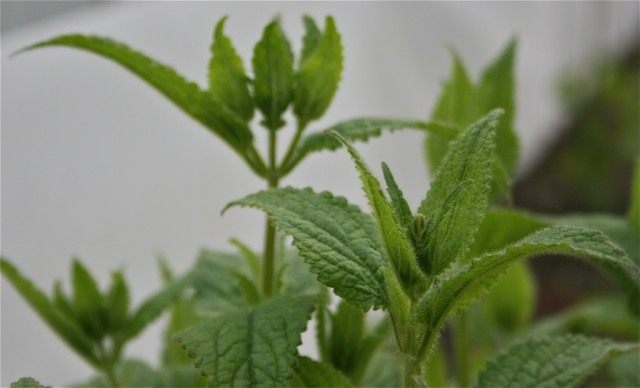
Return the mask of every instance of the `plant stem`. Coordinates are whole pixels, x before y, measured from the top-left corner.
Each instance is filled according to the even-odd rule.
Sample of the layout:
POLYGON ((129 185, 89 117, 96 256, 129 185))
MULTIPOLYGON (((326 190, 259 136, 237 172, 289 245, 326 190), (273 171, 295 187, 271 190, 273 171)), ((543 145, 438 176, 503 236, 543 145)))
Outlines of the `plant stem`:
POLYGON ((456 368, 456 373, 458 377, 458 382, 460 387, 469 387, 470 381, 469 349, 468 347, 469 343, 468 332, 468 319, 467 314, 463 314, 455 320, 454 327, 454 338, 453 336, 454 345, 456 368))
POLYGON ((280 165, 280 170, 285 173, 290 171, 296 165, 289 165, 293 157, 298 144, 301 138, 302 133, 307 125, 299 123, 296 129, 296 131, 290 143, 286 153, 280 165))
POLYGON ((419 360, 412 356, 407 356, 405 363, 404 380, 404 384, 405 388, 417 388, 419 385, 417 379, 421 378, 420 364, 419 360))
MULTIPOLYGON (((275 247, 276 231, 273 225, 267 217, 266 224, 264 247, 264 253, 262 269, 263 273, 262 284, 264 297, 268 297, 273 293, 274 273, 275 247)), ((275 130, 269 130, 269 147, 268 154, 269 166, 267 179, 268 181, 268 188, 274 188, 278 187, 279 179, 277 173, 276 159, 277 147, 277 139, 275 130)))
POLYGON ((114 388, 119 388, 120 386, 119 382, 114 371, 113 364, 109 364, 111 365, 105 365, 104 369, 104 373, 110 385, 114 388))

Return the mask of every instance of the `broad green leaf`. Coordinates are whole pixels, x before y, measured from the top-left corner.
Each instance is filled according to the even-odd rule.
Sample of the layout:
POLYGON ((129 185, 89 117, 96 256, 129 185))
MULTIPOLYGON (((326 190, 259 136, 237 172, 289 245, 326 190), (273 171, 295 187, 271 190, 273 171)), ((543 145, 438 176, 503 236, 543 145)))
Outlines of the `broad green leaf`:
POLYGON ((106 296, 106 300, 105 301, 108 315, 109 329, 113 332, 117 332, 125 323, 128 315, 130 299, 128 287, 121 271, 112 272, 112 285, 106 296))
POLYGON ((18 380, 10 384, 10 388, 45 388, 44 386, 39 383, 40 382, 34 379, 35 378, 27 377, 23 377, 18 380))
POLYGON ((82 326, 87 334, 94 338, 101 339, 106 333, 107 313, 102 295, 93 277, 80 261, 74 260, 72 266, 73 300, 73 306, 77 320, 82 326))
POLYGON ((336 294, 365 309, 381 306, 383 301, 383 286, 379 271, 385 264, 381 254, 381 246, 377 239, 377 231, 372 219, 356 206, 349 204, 343 197, 336 197, 327 192, 316 193, 309 189, 297 189, 289 187, 259 192, 229 204, 226 208, 234 206, 254 207, 265 211, 269 216, 271 221, 284 233, 293 237, 293 244, 298 250, 300 255, 310 266, 311 271, 317 275, 319 281, 334 289, 336 294))
POLYGON ((407 228, 413 221, 413 215, 409 206, 401 190, 397 184, 393 175, 387 164, 383 162, 382 167, 383 173, 392 207, 397 220, 403 228, 407 228))
POLYGON ((611 377, 616 387, 621 388, 636 387, 640 386, 640 368, 637 367, 640 365, 640 350, 635 350, 637 351, 629 352, 616 358, 609 363, 608 368, 608 373, 611 377))
POLYGON ((303 16, 303 22, 305 30, 305 34, 303 38, 303 41, 301 53, 299 61, 300 65, 305 61, 316 48, 318 44, 322 37, 322 32, 321 32, 313 18, 307 15, 303 16))
POLYGON ((517 165, 518 157, 518 140, 513 127, 515 115, 515 83, 514 69, 517 44, 515 39, 510 41, 501 54, 491 63, 485 69, 475 90, 475 105, 478 117, 491 110, 498 108, 504 109, 505 113, 497 127, 496 144, 496 153, 505 170, 511 175, 517 165))
MULTIPOLYGON (((449 123, 454 126, 459 130, 466 127, 473 121, 474 117, 472 112, 473 90, 473 85, 462 62, 458 56, 453 54, 453 64, 450 77, 443 85, 441 93, 437 100, 431 115, 431 120, 449 123)), ((426 138, 425 147, 425 151, 429 166, 432 172, 435 172, 439 166, 447 151, 450 138, 445 137, 438 133, 430 133, 426 138)))
POLYGON ((547 337, 536 339, 532 339, 514 346, 500 354, 481 371, 478 377, 477 387, 485 387, 489 388, 513 386, 524 387, 569 387, 576 386, 599 367, 602 363, 619 354, 633 349, 637 349, 637 345, 612 342, 608 340, 571 335, 565 336, 547 337))
POLYGON ((437 122, 428 122, 417 120, 398 119, 388 118, 370 118, 364 117, 360 118, 351 119, 337 123, 324 131, 313 133, 303 137, 296 151, 295 159, 299 161, 311 153, 327 150, 331 151, 339 149, 342 145, 336 138, 330 135, 330 132, 336 132, 351 142, 360 141, 366 141, 371 138, 380 136, 384 132, 391 132, 402 129, 417 129, 436 133, 446 138, 454 137, 456 133, 455 129, 445 124, 437 122))
POLYGON ((333 18, 329 16, 326 19, 323 33, 313 49, 301 64, 294 77, 293 110, 298 119, 300 129, 304 128, 307 123, 320 117, 324 114, 337 90, 343 67, 343 51, 340 35, 337 30, 333 18))
POLYGON ((224 33, 224 28, 227 17, 223 17, 216 25, 214 33, 214 38, 211 48, 212 57, 209 63, 209 90, 219 101, 223 101, 227 106, 230 109, 247 122, 253 117, 254 109, 253 101, 248 87, 249 79, 245 72, 242 60, 235 50, 231 41, 224 33))
MULTIPOLYGON (((501 250, 488 253, 463 263, 459 262, 450 267, 435 279, 432 286, 416 304, 412 317, 413 322, 425 324, 429 333, 438 333, 450 312, 462 309, 489 289, 511 264, 521 259, 544 254, 558 254, 569 255, 589 261, 618 275, 619 280, 637 293, 640 287, 640 269, 626 256, 624 252, 600 232, 586 229, 557 226, 542 229, 501 250)), ((424 342, 426 352, 431 344, 424 342)))
POLYGON ((184 289, 190 282, 190 276, 184 276, 175 280, 166 286, 160 291, 152 295, 145 300, 130 317, 127 322, 122 331, 122 339, 125 340, 136 336, 147 326, 160 316, 182 293, 184 289))
POLYGON ((428 219, 431 226, 428 240, 427 258, 420 257, 421 261, 428 260, 428 264, 421 262, 421 268, 430 268, 432 274, 437 274, 458 258, 465 255, 473 242, 476 231, 486 212, 492 177, 492 164, 495 145, 495 129, 502 112, 495 110, 469 127, 451 145, 437 172, 427 196, 417 211, 428 219))
POLYGON ((342 137, 338 133, 333 133, 343 144, 353 159, 379 231, 380 237, 383 243, 385 254, 395 271, 402 284, 412 297, 423 279, 423 275, 416 264, 416 256, 412 246, 405 232, 394 214, 394 210, 383 193, 380 183, 370 170, 356 150, 342 137))
POLYGON ((0 270, 7 280, 13 285, 16 290, 35 311, 71 348, 91 362, 95 364, 97 361, 93 355, 93 345, 92 341, 84 332, 82 328, 61 311, 55 308, 44 293, 34 286, 31 281, 26 278, 7 260, 3 258, 0 261, 0 270))
POLYGON ((139 77, 160 92, 185 112, 198 121, 229 144, 237 152, 242 153, 252 141, 252 134, 245 122, 211 94, 199 88, 197 84, 187 80, 172 69, 123 44, 103 37, 73 34, 63 35, 26 47, 23 51, 52 46, 66 46, 88 51, 116 62, 139 77))
POLYGON ((176 334, 175 338, 185 349, 203 374, 207 375, 209 384, 216 387, 247 386, 285 386, 291 377, 296 356, 296 349, 301 342, 300 334, 304 329, 310 316, 316 297, 304 296, 282 296, 271 299, 252 308, 228 313, 204 322, 176 334))
POLYGON ((263 114, 264 119, 262 123, 271 130, 276 130, 284 126, 285 122, 281 117, 291 101, 293 94, 293 54, 289 43, 281 28, 279 20, 276 19, 266 26, 261 39, 254 48, 253 62, 254 76, 254 98, 257 106, 263 114))
POLYGON ((347 378, 338 371, 329 365, 315 361, 307 357, 299 357, 295 371, 295 374, 291 381, 291 385, 295 387, 323 387, 342 388, 351 387, 351 384, 347 378))

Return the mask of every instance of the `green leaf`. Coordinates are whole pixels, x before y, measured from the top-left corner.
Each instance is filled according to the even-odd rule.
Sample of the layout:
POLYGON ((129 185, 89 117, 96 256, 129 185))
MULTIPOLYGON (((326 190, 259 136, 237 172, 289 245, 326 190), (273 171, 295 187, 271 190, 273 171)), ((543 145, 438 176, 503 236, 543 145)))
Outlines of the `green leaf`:
POLYGON ((303 22, 305 30, 305 34, 303 40, 302 48, 299 62, 300 66, 305 61, 316 48, 322 37, 322 32, 321 32, 313 18, 307 15, 303 16, 303 22))
POLYGON ((389 196, 395 217, 403 228, 407 228, 413 221, 413 215, 409 206, 401 190, 397 184, 393 175, 386 163, 382 162, 382 168, 389 196))
POLYGON ((365 309, 381 306, 383 301, 383 286, 379 271, 384 264, 375 226, 372 219, 356 206, 349 204, 343 197, 336 197, 327 192, 316 193, 309 189, 297 189, 288 187, 259 192, 228 204, 227 208, 234 206, 254 207, 265 211, 269 216, 271 221, 284 233, 293 237, 293 244, 298 250, 303 259, 310 265, 311 271, 317 275, 320 282, 335 289, 336 294, 365 309))
POLYGON ((329 16, 325 22, 325 27, 321 37, 313 49, 301 64, 294 78, 293 108, 299 122, 298 126, 303 129, 307 123, 320 117, 324 114, 337 90, 343 67, 343 51, 340 35, 336 28, 333 18, 329 16))
POLYGON ((518 140, 513 127, 515 114, 515 101, 514 68, 517 43, 514 38, 508 44, 500 55, 490 64, 486 67, 475 90, 475 105, 478 116, 497 108, 502 108, 506 112, 497 127, 496 144, 496 151, 501 164, 509 174, 514 171, 518 160, 518 140))
MULTIPOLYGON (((462 62, 454 52, 453 56, 453 64, 450 77, 444 84, 440 95, 437 100, 431 115, 431 120, 450 123, 459 130, 466 127, 473 121, 474 117, 472 112, 473 90, 473 85, 462 62)), ((450 138, 445 137, 438 133, 433 133, 426 137, 425 150, 429 166, 432 172, 435 172, 439 166, 447 151, 448 145, 450 138)))
POLYGON ((54 307, 66 315, 69 319, 75 320, 75 312, 67 295, 65 293, 61 281, 58 280, 54 281, 53 294, 53 303, 54 307))
POLYGON ((31 281, 26 278, 7 260, 3 258, 0 261, 0 270, 5 277, 13 285, 16 290, 44 321, 76 352, 95 365, 97 361, 93 354, 93 345, 92 341, 77 324, 64 313, 53 306, 45 294, 33 285, 31 281))
POLYGON ((364 335, 365 323, 365 313, 360 309, 343 300, 339 304, 335 313, 331 315, 331 333, 329 341, 329 349, 331 360, 331 364, 346 375, 350 374, 354 368, 359 355, 359 347, 364 335))
POLYGON ((394 215, 394 211, 384 194, 378 180, 371 172, 356 150, 342 137, 336 133, 332 134, 342 142, 353 159, 370 206, 380 234, 386 256, 408 294, 412 296, 423 279, 422 274, 416 264, 416 256, 412 246, 405 232, 394 215))
POLYGON ((123 340, 135 337, 147 326, 160 316, 181 294, 190 281, 190 276, 184 276, 175 280, 158 292, 147 298, 130 317, 123 330, 121 335, 123 340))
POLYGON ((280 293, 284 294, 299 295, 318 295, 321 291, 320 289, 321 285, 316 279, 315 275, 311 271, 309 264, 305 263, 303 259, 295 249, 291 249, 286 252, 282 265, 282 283, 280 289, 280 293))
POLYGON ((224 140, 237 152, 241 153, 252 143, 252 134, 245 122, 219 101, 210 93, 202 90, 193 82, 187 80, 172 69, 123 44, 103 37, 72 34, 59 36, 52 39, 40 42, 22 49, 21 52, 43 47, 56 46, 66 46, 88 51, 116 62, 139 77, 165 96, 185 112, 224 140))
POLYGON ((429 234, 426 257, 420 257, 421 261, 427 259, 428 263, 421 262, 421 268, 430 268, 432 274, 438 274, 452 262, 465 254, 473 243, 475 233, 486 212, 492 176, 492 166, 494 147, 495 128, 502 113, 499 109, 481 119, 464 131, 451 145, 437 172, 427 196, 417 211, 428 219, 432 229, 429 234))
POLYGON ((227 106, 230 109, 246 121, 250 121, 253 116, 254 110, 253 100, 248 87, 249 79, 245 72, 242 60, 235 50, 231 41, 224 33, 224 28, 227 17, 222 17, 216 26, 214 33, 214 38, 211 48, 212 57, 209 63, 209 90, 219 101, 223 101, 227 106))
POLYGON ((106 296, 106 304, 109 324, 109 328, 112 333, 119 331, 126 322, 128 314, 130 299, 128 287, 121 271, 112 272, 112 284, 110 289, 106 296))
POLYGON ((437 133, 446 138, 450 138, 456 135, 455 129, 445 124, 437 122, 429 122, 414 120, 387 118, 370 118, 365 117, 359 118, 351 119, 337 123, 324 131, 313 133, 303 137, 296 151, 295 161, 299 161, 311 153, 327 150, 331 151, 339 149, 343 144, 330 134, 332 131, 338 133, 350 142, 361 141, 367 141, 369 138, 378 137, 384 132, 391 132, 402 129, 417 129, 437 133))
POLYGON ((254 96, 256 104, 264 116, 263 125, 272 130, 276 130, 284 126, 285 122, 281 117, 291 101, 293 94, 293 54, 289 43, 281 28, 279 20, 276 19, 266 26, 261 39, 254 48, 253 64, 254 74, 254 96))
POLYGON ((10 384, 10 388, 46 388, 38 382, 38 381, 33 378, 29 377, 23 377, 18 380, 10 384))
POLYGON ((608 368, 608 373, 612 378, 616 387, 622 388, 625 387, 636 387, 640 386, 640 368, 637 367, 640 365, 640 351, 636 350, 637 351, 630 352, 616 358, 609 363, 608 368))
POLYGON ((640 156, 636 158, 632 182, 631 195, 630 199, 631 203, 629 208, 628 217, 630 223, 636 232, 640 233, 640 156))
POLYGON ((243 386, 285 386, 293 372, 293 367, 296 357, 296 348, 301 342, 300 334, 304 329, 310 316, 316 297, 304 296, 281 296, 269 300, 250 309, 231 312, 212 319, 176 334, 175 338, 184 348, 194 360, 197 368, 204 374, 208 376, 209 384, 218 387, 243 386))
MULTIPOLYGON (((640 285, 640 269, 615 245, 602 233, 592 230, 559 226, 542 229, 501 250, 488 253, 463 263, 459 262, 449 268, 434 279, 433 285, 416 304, 412 317, 413 322, 420 322, 427 326, 426 333, 437 333, 451 312, 462 309, 494 285, 499 276, 505 272, 510 265, 520 259, 545 254, 561 254, 574 256, 592 262, 617 274, 620 280, 638 292, 640 285)), ((428 340, 423 345, 426 352, 431 345, 428 340)))
POLYGON ((245 260, 250 269, 253 276, 256 281, 260 281, 261 267, 261 261, 259 255, 254 251, 247 245, 239 240, 234 238, 233 238, 228 241, 235 247, 245 260))
POLYGON ((607 360, 621 353, 636 349, 638 345, 617 343, 602 339, 570 335, 565 336, 547 337, 531 340, 516 345, 499 355, 479 374, 477 387, 504 387, 508 386, 529 387, 565 387, 576 386, 607 360))
POLYGON ((87 334, 94 338, 98 339, 103 338, 106 333, 107 327, 107 313, 104 300, 93 277, 80 261, 74 260, 72 266, 73 300, 73 306, 77 320, 82 326, 87 334))
POLYGON ((488 313, 496 327, 507 333, 513 333, 529 324, 534 312, 536 296, 536 291, 535 280, 531 272, 526 263, 514 263, 506 272, 502 277, 498 279, 495 286, 490 290, 482 306, 488 313))
POLYGON ((299 357, 294 376, 290 384, 295 387, 329 387, 336 388, 351 387, 351 384, 347 378, 338 371, 329 365, 315 361, 307 357, 299 357))

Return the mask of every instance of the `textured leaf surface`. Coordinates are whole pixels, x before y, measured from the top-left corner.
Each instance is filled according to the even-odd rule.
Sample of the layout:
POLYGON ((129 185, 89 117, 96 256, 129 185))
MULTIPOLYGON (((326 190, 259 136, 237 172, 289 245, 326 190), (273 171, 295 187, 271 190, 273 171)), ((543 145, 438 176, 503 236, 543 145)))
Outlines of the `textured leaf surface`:
POLYGON ((329 365, 315 361, 307 357, 299 357, 295 375, 290 384, 295 387, 325 387, 340 388, 351 387, 351 384, 346 377, 329 365))
POLYGON ((478 387, 565 387, 575 386, 594 371, 604 362, 617 354, 637 348, 637 345, 615 343, 607 340, 601 339, 567 335, 568 336, 547 337, 531 340, 514 346, 497 356, 478 376, 478 387))
POLYGON ((10 388, 46 388, 38 382, 38 381, 33 378, 29 377, 23 377, 18 380, 10 384, 10 388))
POLYGON ((409 205, 405 198, 403 193, 397 184, 393 175, 387 164, 383 162, 382 167, 385 181, 387 186, 387 190, 396 218, 402 227, 407 228, 413 221, 413 215, 409 205))
POLYGON ((383 299, 383 287, 379 271, 384 262, 381 252, 382 248, 377 240, 377 233, 373 220, 356 206, 349 204, 343 197, 336 197, 327 192, 316 193, 309 189, 286 188, 259 192, 227 205, 252 207, 264 210, 269 216, 272 222, 284 233, 293 237, 293 244, 321 282, 335 290, 336 294, 365 309, 375 306, 381 306, 383 299))
POLYGON ((252 134, 244 121, 227 108, 211 94, 200 89, 196 83, 187 80, 168 66, 161 64, 141 53, 132 49, 125 45, 107 38, 77 34, 59 36, 27 47, 22 51, 51 46, 66 46, 88 51, 116 62, 139 77, 164 95, 184 111, 227 142, 236 150, 240 152, 246 148, 252 141, 252 134))
POLYGON ((292 98, 293 92, 293 54, 288 41, 280 25, 280 21, 276 20, 268 24, 265 28, 261 39, 255 47, 253 59, 254 79, 254 91, 256 104, 264 116, 264 124, 270 129, 275 130, 286 124, 281 118, 282 113, 286 110, 292 98))
POLYGON ((253 99, 250 94, 248 83, 249 80, 245 72, 242 60, 235 50, 231 41, 224 33, 224 28, 227 17, 223 17, 217 24, 214 33, 214 38, 211 48, 212 57, 209 63, 209 88, 212 94, 222 101, 234 112, 248 122, 252 118, 254 111, 253 99))
POLYGON ((486 213, 492 175, 492 164, 494 148, 495 128, 502 112, 497 110, 492 112, 471 126, 452 143, 435 177, 427 196, 418 209, 430 222, 432 227, 428 242, 428 257, 432 271, 435 275, 443 270, 448 264, 465 254, 471 245, 478 227, 486 213))
POLYGON ((515 243, 499 251, 487 253, 464 263, 459 263, 450 267, 436 278, 433 285, 417 303, 413 318, 427 325, 432 331, 441 328, 448 314, 453 310, 460 309, 489 289, 511 264, 520 259, 543 254, 565 254, 587 260, 616 273, 629 286, 635 288, 636 292, 640 286, 640 269, 626 255, 603 234, 593 230, 558 226, 542 229, 515 243))
POLYGON ((197 368, 207 375, 210 384, 217 387, 256 386, 277 387, 286 385, 292 375, 297 346, 301 343, 300 334, 304 329, 310 316, 316 297, 304 296, 282 296, 267 301, 252 308, 222 315, 176 334, 176 338, 194 360, 197 368))
POLYGON ((309 122, 322 116, 328 107, 337 90, 341 76, 343 64, 343 50, 340 37, 332 17, 327 17, 322 35, 315 45, 314 49, 308 53, 305 59, 301 64, 295 76, 294 97, 294 113, 298 118, 300 126, 304 127, 309 122))

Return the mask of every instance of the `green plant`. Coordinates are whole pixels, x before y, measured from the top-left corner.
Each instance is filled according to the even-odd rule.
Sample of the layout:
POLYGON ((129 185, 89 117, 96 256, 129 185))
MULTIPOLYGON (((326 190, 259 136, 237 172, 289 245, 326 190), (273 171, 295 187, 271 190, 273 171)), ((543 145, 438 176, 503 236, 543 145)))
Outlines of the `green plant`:
MULTIPOLYGON (((612 355, 638 349, 635 344, 575 335, 519 335, 531 318, 533 283, 525 267, 513 264, 536 255, 556 252, 581 258, 612 274, 636 307, 640 290, 640 268, 607 235, 611 232, 579 227, 576 220, 547 218, 494 207, 508 194, 509 178, 517 161, 517 139, 513 130, 514 106, 513 60, 516 46, 514 41, 484 73, 477 85, 473 85, 457 56, 450 81, 446 82, 430 121, 363 117, 338 123, 327 130, 306 134, 307 126, 325 113, 338 87, 342 70, 342 44, 333 19, 328 17, 322 30, 310 17, 304 17, 305 35, 297 61, 277 18, 267 25, 253 52, 251 78, 224 31, 225 17, 216 24, 209 66, 209 87, 204 89, 137 51, 105 38, 70 34, 32 45, 24 50, 53 46, 71 46, 109 58, 139 76, 230 146, 256 175, 264 179, 268 189, 232 202, 226 207, 255 207, 267 213, 263 253, 259 254, 237 239, 231 240, 238 253, 203 250, 193 270, 176 280, 166 263, 160 262, 166 287, 132 314, 127 314, 127 287, 118 271, 111 289, 103 295, 80 262, 73 262, 74 296, 72 304, 57 285, 51 299, 35 288, 4 258, 0 269, 37 312, 76 351, 102 374, 78 386, 312 386, 391 385, 420 386, 469 385, 486 353, 474 360, 476 348, 493 355, 498 345, 521 338, 477 375, 476 385, 564 386, 577 384, 612 355), (426 148, 435 177, 423 202, 413 212, 387 164, 381 165, 387 193, 351 143, 405 127, 429 132, 426 148), (281 186, 280 181, 311 153, 344 147, 353 160, 371 209, 370 215, 335 194, 281 186), (171 307, 160 369, 122 357, 123 345, 164 309, 171 307), (319 360, 297 354, 302 335, 314 310, 319 360), (277 158, 278 136, 287 123, 282 116, 290 107, 296 120, 294 133, 282 159, 277 158), (250 124, 257 108, 262 115, 261 125, 269 132, 266 157, 256 147, 250 124), (451 360, 438 336, 453 321, 455 380, 448 375, 446 366, 451 360), (481 323, 500 332, 500 342, 474 344, 472 327, 481 323), (384 309, 384 317, 372 327, 365 313, 371 309, 384 309), (336 310, 330 308, 331 291, 341 299, 336 310), (504 294, 519 289, 517 303, 504 294), (293 248, 287 247, 285 236, 291 236, 293 248), (485 304, 475 302, 489 292, 485 304)), ((34 380, 23 379, 15 384, 36 384, 34 380)))

